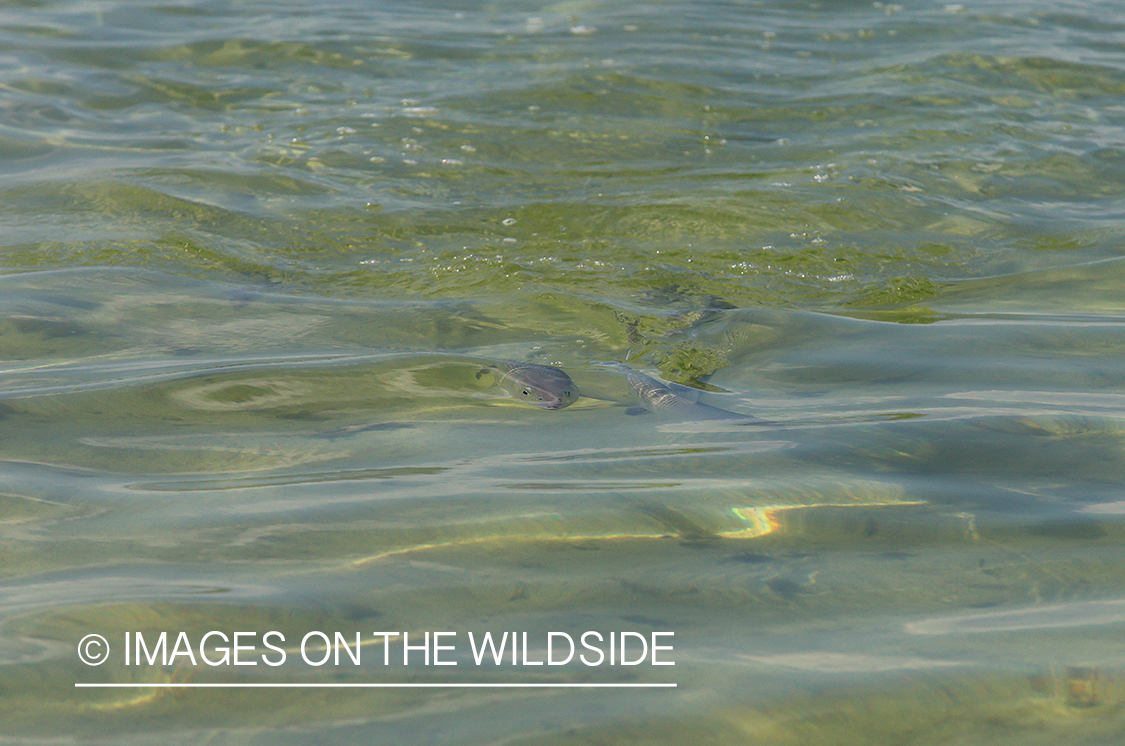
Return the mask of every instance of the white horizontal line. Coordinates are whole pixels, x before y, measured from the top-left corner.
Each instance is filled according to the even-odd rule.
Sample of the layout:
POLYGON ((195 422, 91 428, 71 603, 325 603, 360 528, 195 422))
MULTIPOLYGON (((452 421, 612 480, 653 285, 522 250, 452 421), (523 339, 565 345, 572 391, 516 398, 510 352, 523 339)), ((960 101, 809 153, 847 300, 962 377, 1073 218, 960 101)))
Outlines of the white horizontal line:
POLYGON ((196 683, 182 682, 138 682, 134 683, 109 682, 105 683, 74 683, 75 688, 529 688, 678 688, 677 683, 517 683, 509 682, 487 683, 403 683, 399 682, 377 683, 317 682, 299 683, 273 683, 265 682, 233 683, 200 682, 196 683))

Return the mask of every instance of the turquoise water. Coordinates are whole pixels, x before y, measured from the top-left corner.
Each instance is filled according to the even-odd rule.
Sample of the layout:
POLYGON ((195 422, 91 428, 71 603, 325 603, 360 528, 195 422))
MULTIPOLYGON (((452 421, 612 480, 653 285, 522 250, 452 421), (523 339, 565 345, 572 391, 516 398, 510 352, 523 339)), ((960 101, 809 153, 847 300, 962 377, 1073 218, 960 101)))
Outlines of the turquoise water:
POLYGON ((1125 729, 1125 459, 1125 264, 1120 217, 1125 186, 1125 14, 1111 2, 934 4, 738 2, 504 4, 24 2, 0 10, 0 743, 429 744, 1118 744, 1125 729), (508 397, 486 365, 508 359, 560 366, 585 395, 565 410, 541 410, 508 397), (696 390, 699 402, 758 420, 637 415, 620 364, 696 390), (480 645, 486 632, 506 646, 497 662, 480 645))

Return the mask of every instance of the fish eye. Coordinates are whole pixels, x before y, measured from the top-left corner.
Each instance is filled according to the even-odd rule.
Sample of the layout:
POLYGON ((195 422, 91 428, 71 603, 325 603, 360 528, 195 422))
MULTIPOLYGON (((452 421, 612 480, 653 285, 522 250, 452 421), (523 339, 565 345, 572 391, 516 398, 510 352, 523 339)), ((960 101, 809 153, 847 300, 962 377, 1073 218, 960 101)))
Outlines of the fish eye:
POLYGON ((525 388, 522 392, 523 396, 530 396, 531 394, 530 390, 525 388))

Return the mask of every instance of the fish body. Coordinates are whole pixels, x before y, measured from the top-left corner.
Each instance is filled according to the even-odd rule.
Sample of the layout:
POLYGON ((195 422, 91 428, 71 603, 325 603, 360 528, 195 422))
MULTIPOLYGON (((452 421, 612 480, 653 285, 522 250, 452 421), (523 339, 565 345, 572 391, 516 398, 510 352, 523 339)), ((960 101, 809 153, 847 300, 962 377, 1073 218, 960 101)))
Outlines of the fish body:
MULTIPOLYGON (((496 375, 498 385, 519 401, 544 409, 555 410, 564 408, 575 402, 581 395, 577 386, 567 373, 559 368, 533 363, 500 361, 490 363, 478 373, 478 378, 488 371, 496 375)), ((626 410, 630 414, 653 412, 666 417, 685 420, 739 420, 763 422, 757 418, 698 402, 693 397, 699 395, 694 389, 664 382, 638 372, 622 364, 609 365, 624 374, 632 392, 639 405, 626 410)))
POLYGON ((687 420, 737 420, 760 421, 754 417, 697 402, 680 393, 676 389, 683 389, 685 394, 692 390, 684 387, 666 383, 633 370, 623 365, 612 366, 624 373, 631 389, 644 410, 687 420))
POLYGON ((478 378, 486 371, 493 371, 498 377, 498 385, 518 400, 544 409, 555 410, 567 407, 579 398, 580 392, 577 386, 566 372, 553 366, 519 362, 494 362, 477 374, 478 378))

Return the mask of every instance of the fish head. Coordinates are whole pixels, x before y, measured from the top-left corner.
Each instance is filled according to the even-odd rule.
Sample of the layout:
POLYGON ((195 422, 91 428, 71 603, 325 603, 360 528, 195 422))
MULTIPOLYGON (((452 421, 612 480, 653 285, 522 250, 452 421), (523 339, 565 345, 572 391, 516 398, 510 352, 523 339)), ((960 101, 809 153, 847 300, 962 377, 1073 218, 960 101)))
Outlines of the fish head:
POLYGON ((516 398, 528 404, 545 409, 556 410, 564 408, 575 402, 580 396, 579 389, 570 377, 562 370, 548 366, 530 365, 507 371, 504 387, 516 398))

